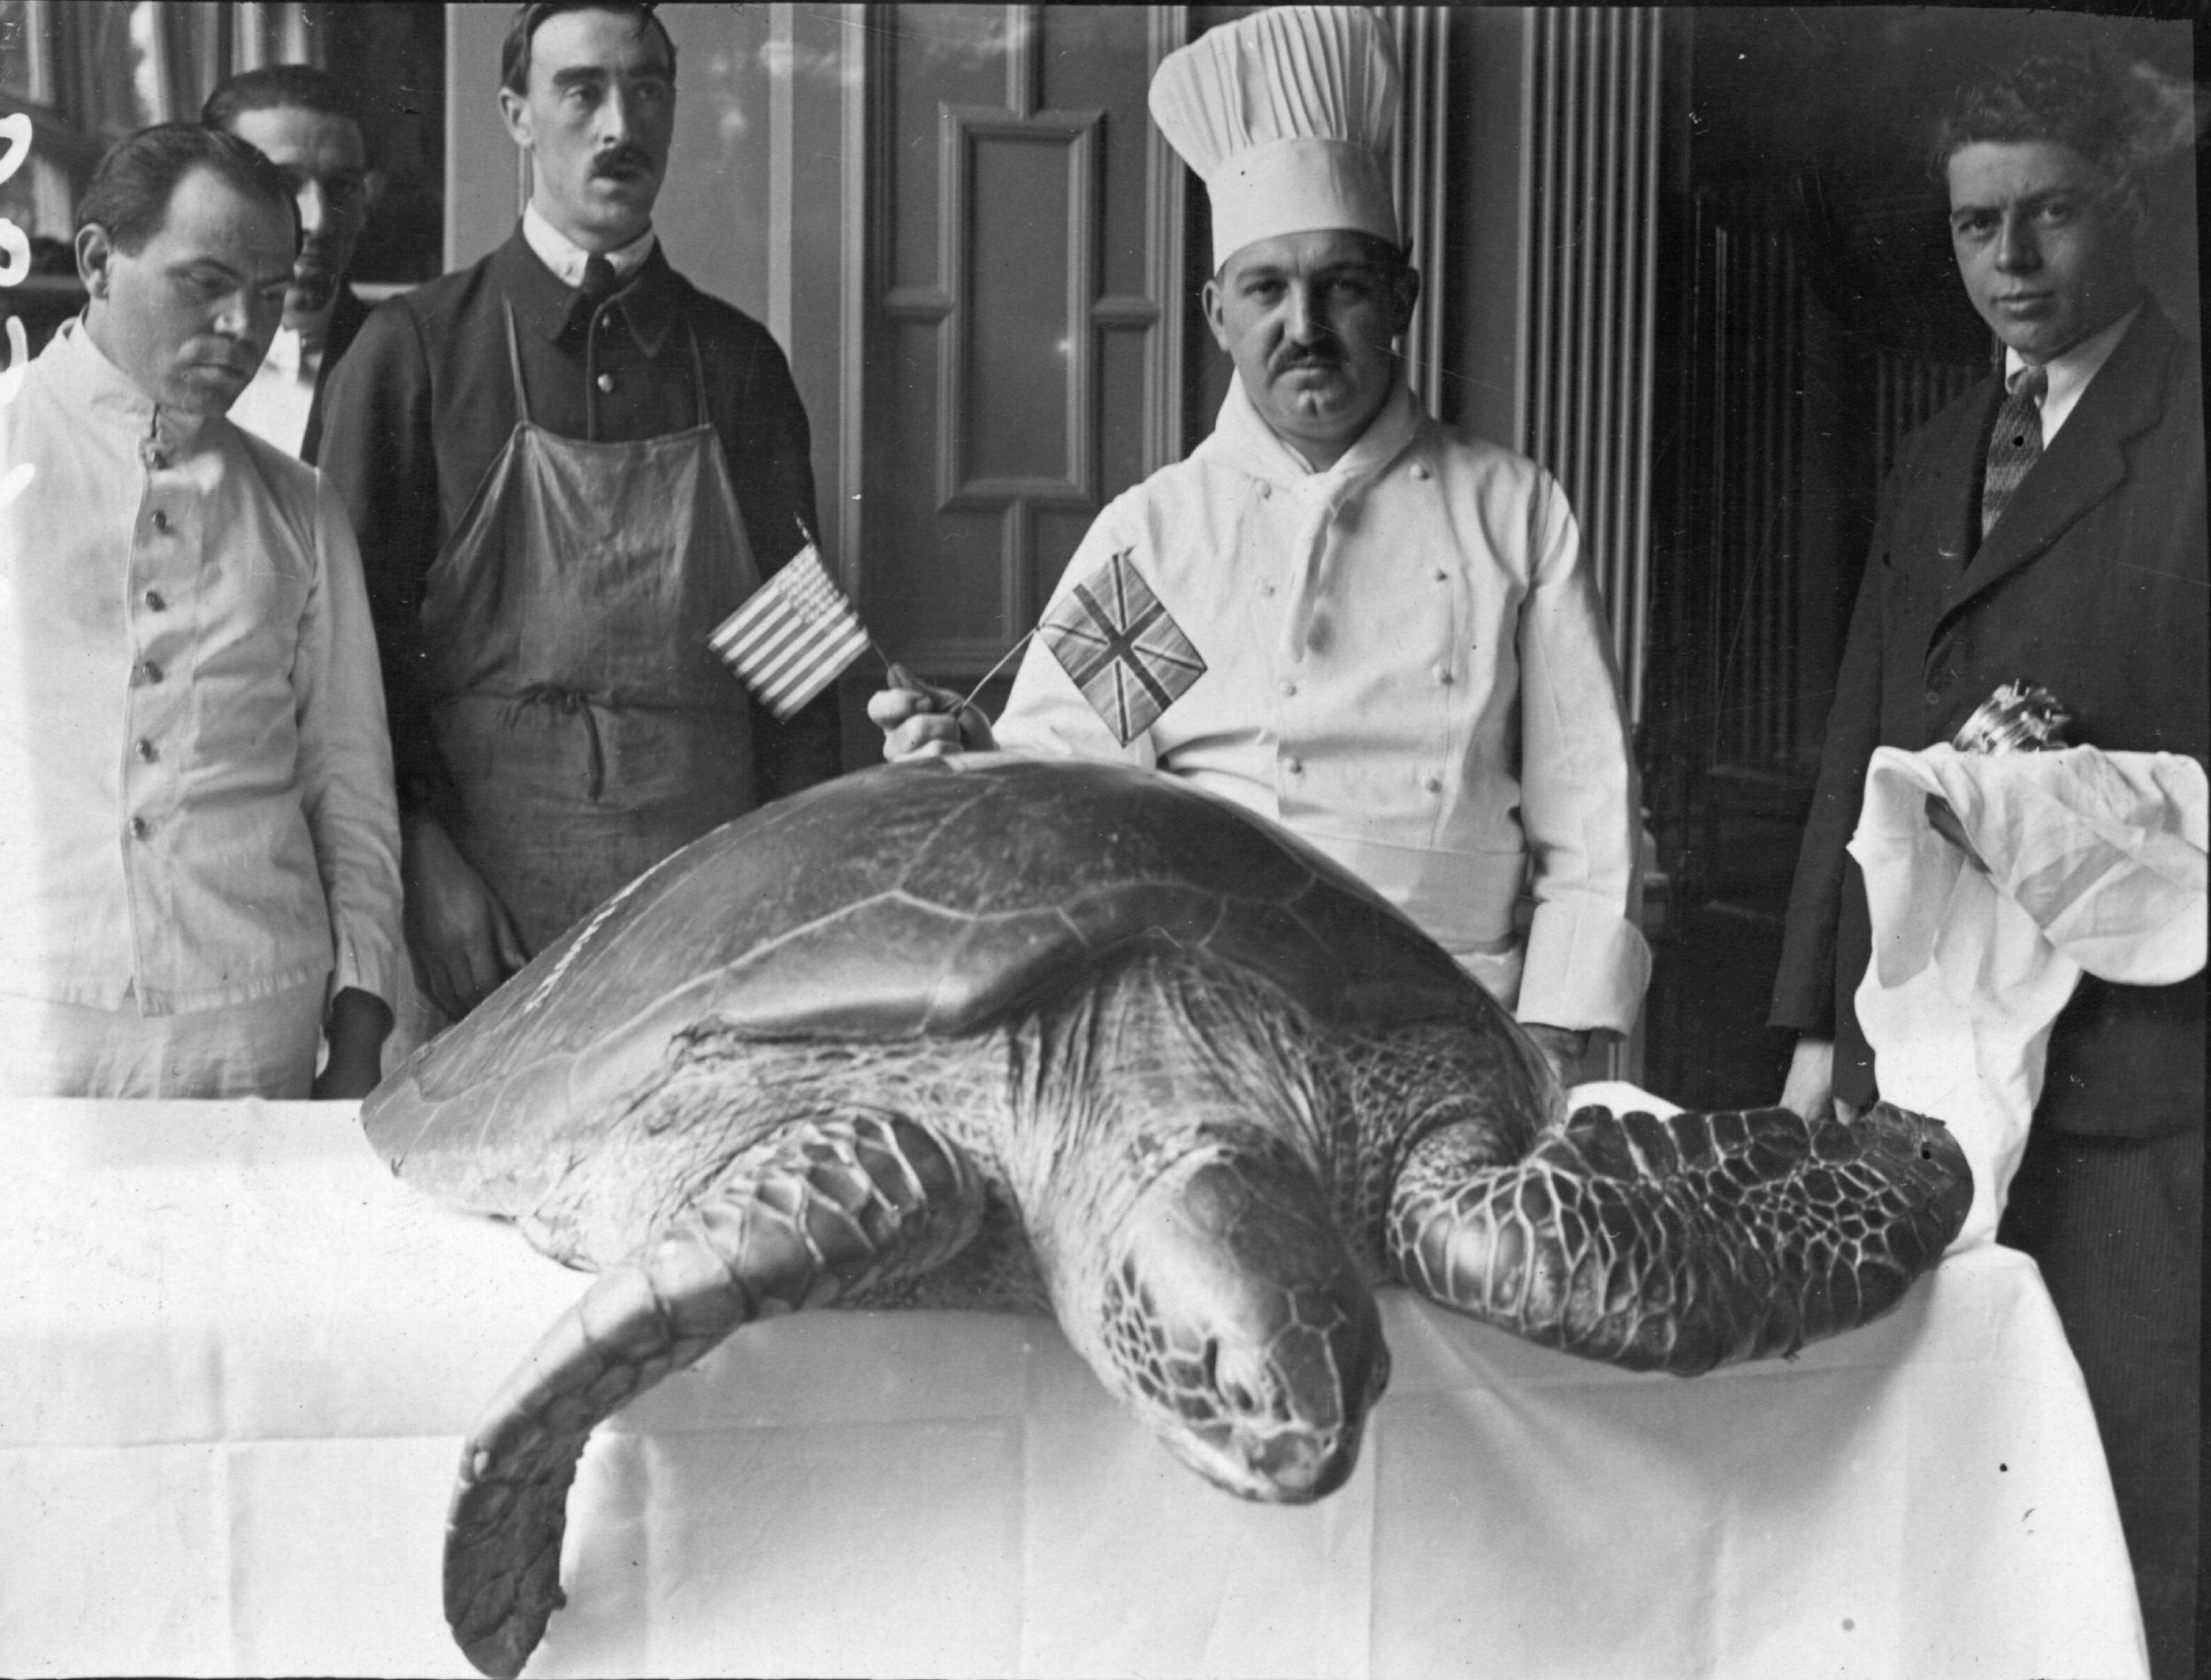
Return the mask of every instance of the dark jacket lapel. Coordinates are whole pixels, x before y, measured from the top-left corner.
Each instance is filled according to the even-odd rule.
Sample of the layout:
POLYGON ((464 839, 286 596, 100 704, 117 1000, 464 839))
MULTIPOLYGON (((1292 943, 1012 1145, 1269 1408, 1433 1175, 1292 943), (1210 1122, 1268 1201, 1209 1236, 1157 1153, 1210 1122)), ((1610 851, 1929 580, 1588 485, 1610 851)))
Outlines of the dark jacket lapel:
POLYGON ((2079 516, 2111 493, 2126 477, 2128 443, 2155 425, 2164 410, 2169 360, 2181 351, 2179 337, 2153 302, 2145 302, 2141 313, 2079 399, 2058 435, 2015 492, 1996 527, 1943 599, 1945 615, 2041 554, 2079 516))
POLYGON ((333 370, 357 335, 371 308, 354 292, 351 286, 340 283, 325 329, 325 346, 301 447, 301 459, 311 464, 317 461, 324 422, 324 397, 333 370))
POLYGON ((1950 409, 1948 430, 1930 435, 1914 476, 1923 499, 1918 515, 1939 555, 1946 604, 1972 552, 1980 449, 2002 398, 2001 383, 1992 377, 1972 386, 1968 398, 1950 409))
POLYGON ((349 286, 340 285, 326 325, 321 377, 326 378, 329 370, 343 355, 359 332, 370 311, 370 307, 349 286))

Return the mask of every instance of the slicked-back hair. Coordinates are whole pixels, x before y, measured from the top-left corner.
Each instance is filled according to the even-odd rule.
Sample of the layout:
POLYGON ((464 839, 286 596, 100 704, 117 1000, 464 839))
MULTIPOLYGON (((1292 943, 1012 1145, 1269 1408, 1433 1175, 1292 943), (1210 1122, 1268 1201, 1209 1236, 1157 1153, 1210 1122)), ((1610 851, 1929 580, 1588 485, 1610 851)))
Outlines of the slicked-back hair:
POLYGON ((308 65, 282 64, 246 70, 224 80, 210 94, 201 110, 200 121, 206 126, 233 132, 237 118, 248 111, 275 108, 296 108, 348 119, 366 135, 359 105, 345 85, 330 73, 308 65))
POLYGON ((103 157, 77 209, 76 229, 100 225, 117 250, 134 256, 161 230, 178 185, 195 169, 207 169, 245 195, 281 207, 293 230, 295 248, 299 236, 297 208, 292 187, 278 167, 256 148, 229 133, 196 123, 172 122, 143 128, 120 141, 103 157))
POLYGON ((664 24, 655 15, 655 0, 538 0, 517 6, 501 51, 501 86, 517 95, 526 95, 532 39, 538 28, 548 19, 572 11, 602 11, 636 18, 640 31, 648 26, 660 35, 666 55, 671 82, 676 72, 677 49, 664 24))
POLYGON ((2128 179, 2135 171, 2145 117, 2139 82, 2124 65, 2100 55, 2081 57, 2039 55, 2024 59, 2009 71, 1961 88, 1942 113, 1928 160, 1930 174, 1938 181, 1946 179, 1949 159, 1962 148, 1979 142, 2008 143, 2048 141, 2066 145, 2115 180, 2128 179))

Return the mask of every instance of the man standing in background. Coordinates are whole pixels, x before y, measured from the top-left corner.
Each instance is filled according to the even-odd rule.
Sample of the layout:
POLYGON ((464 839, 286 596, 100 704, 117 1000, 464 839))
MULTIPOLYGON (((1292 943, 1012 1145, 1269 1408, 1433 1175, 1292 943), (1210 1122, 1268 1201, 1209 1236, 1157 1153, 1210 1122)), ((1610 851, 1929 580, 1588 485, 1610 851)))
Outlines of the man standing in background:
POLYGON ((324 479, 223 417, 261 362, 295 272, 297 238, 290 184, 243 141, 196 125, 170 124, 130 136, 105 157, 80 202, 75 254, 89 302, 29 366, 0 412, 0 1090, 12 1095, 218 1098, 360 1097, 376 1083, 400 952, 397 838, 382 698, 356 548, 342 508, 324 479), (317 1038, 326 1032, 330 1059, 316 1079, 317 1038))
MULTIPOLYGON (((1801 1035, 1782 1102, 1809 1116, 1873 1100, 1879 1074, 1852 1002, 1872 951, 1864 879, 1845 849, 1859 818, 1869 762, 1877 745, 1916 751, 1948 740, 2001 682, 2040 683, 2074 714, 2070 739, 2096 748, 2206 756, 2211 748, 2201 358, 2146 292, 2137 267, 2146 214, 2138 173, 2192 127, 2147 75, 2108 65, 2039 57, 1960 94, 1944 119, 1934 159, 1947 183, 1954 255, 1969 297, 2004 347, 2004 377, 1983 379, 1915 435, 1888 489, 1850 628, 1789 914, 1771 1020, 1801 1035)), ((2044 1088, 1997 1237, 2037 1259, 2083 1371, 2102 1435, 2160 1680, 2194 1672, 2205 990, 2202 974, 2177 985, 2133 988, 2085 976, 2050 1033, 2044 1088)))
POLYGON ((661 251, 650 218, 669 158, 676 100, 676 47, 649 6, 593 0, 520 6, 504 45, 499 99, 509 135, 531 163, 532 192, 519 227, 492 256, 379 307, 333 378, 319 454, 358 526, 390 702, 403 828, 409 939, 426 993, 456 1018, 580 916, 674 849, 758 804, 836 774, 838 741, 833 691, 783 724, 755 705, 708 647, 708 635, 776 567, 802 548, 815 516, 807 424, 784 355, 760 324, 685 282, 661 251))
POLYGON ((352 100, 336 77, 306 65, 280 65, 243 72, 223 81, 206 100, 200 117, 204 126, 236 134, 269 157, 293 187, 302 239, 279 327, 255 378, 231 409, 230 420, 287 452, 312 462, 319 441, 321 398, 331 371, 367 317, 368 307, 346 283, 356 246, 365 224, 371 195, 363 127, 352 100))

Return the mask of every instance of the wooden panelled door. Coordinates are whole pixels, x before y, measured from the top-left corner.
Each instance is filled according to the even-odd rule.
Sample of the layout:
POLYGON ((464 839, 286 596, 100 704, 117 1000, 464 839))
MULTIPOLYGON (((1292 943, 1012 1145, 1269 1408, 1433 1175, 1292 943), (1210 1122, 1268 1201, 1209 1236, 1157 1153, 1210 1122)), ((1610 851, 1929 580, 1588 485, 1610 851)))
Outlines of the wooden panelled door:
POLYGON ((868 8, 868 207, 861 483, 861 609, 882 645, 925 679, 966 686, 982 676, 1027 632, 1083 533, 1106 500, 1182 454, 1179 350, 1183 172, 1145 111, 1151 72, 1182 40, 1183 10, 1169 7, 892 5, 868 8))

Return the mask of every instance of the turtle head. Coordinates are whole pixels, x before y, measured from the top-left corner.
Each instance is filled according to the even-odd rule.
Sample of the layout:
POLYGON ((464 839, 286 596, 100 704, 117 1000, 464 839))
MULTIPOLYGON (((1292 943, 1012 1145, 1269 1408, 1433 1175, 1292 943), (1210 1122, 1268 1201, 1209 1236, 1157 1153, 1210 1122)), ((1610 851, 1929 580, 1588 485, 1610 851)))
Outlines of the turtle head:
POLYGON ((1258 1501, 1304 1503, 1335 1491, 1355 1467, 1365 1417, 1388 1381, 1389 1357, 1373 1293, 1337 1232, 1320 1187, 1304 1166, 1278 1147, 1254 1152, 1200 1149, 1146 1186, 1121 1223, 1097 1296, 1091 1363, 1100 1376, 1187 1464, 1225 1490, 1258 1501))

